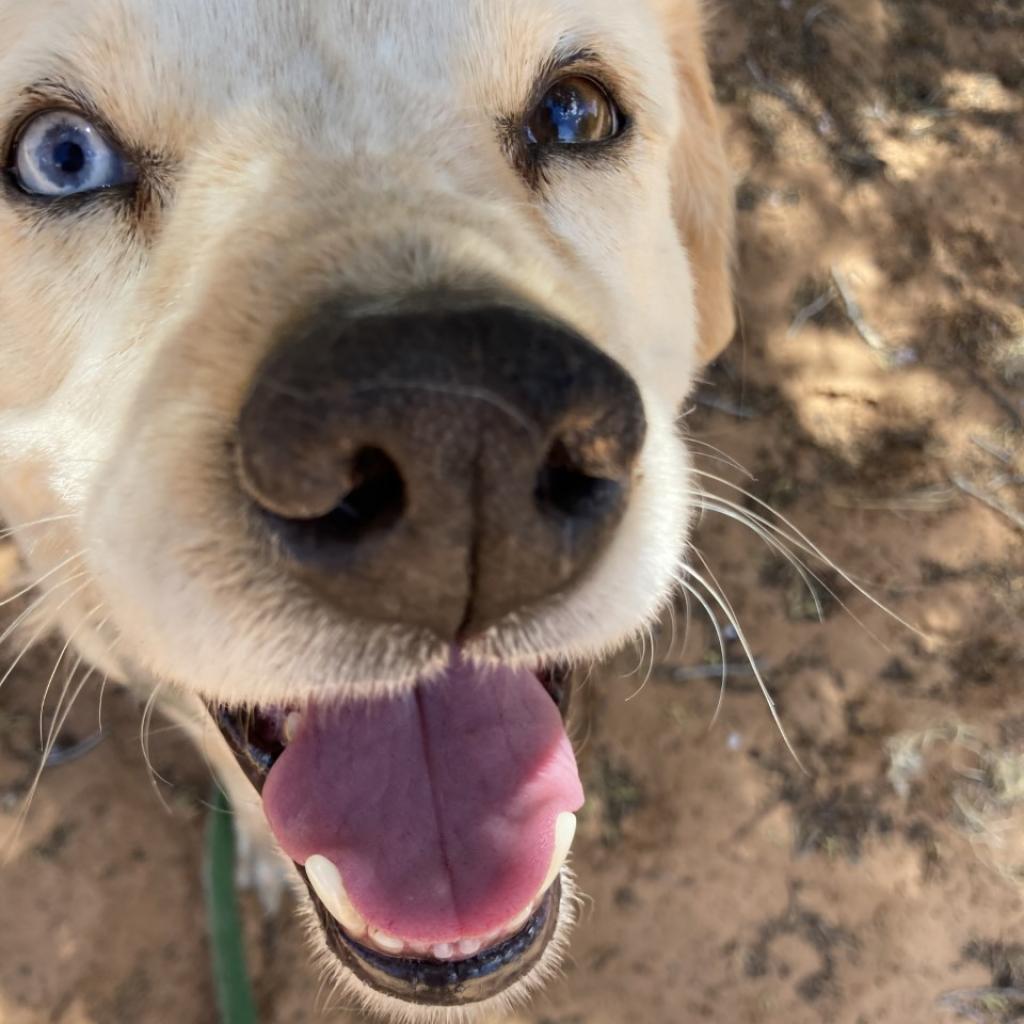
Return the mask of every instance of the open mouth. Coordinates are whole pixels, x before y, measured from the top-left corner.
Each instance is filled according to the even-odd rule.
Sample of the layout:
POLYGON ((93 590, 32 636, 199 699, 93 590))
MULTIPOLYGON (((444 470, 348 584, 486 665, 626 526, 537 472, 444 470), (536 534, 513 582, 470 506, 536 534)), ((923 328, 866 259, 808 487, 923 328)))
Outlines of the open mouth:
POLYGON ((278 842, 305 879, 331 952, 365 984, 384 995, 424 1005, 463 1005, 494 997, 531 972, 557 929, 561 899, 560 875, 572 842, 583 791, 563 721, 571 688, 567 669, 475 668, 455 653, 446 669, 395 698, 244 710, 215 708, 215 720, 262 798, 265 814, 278 842))

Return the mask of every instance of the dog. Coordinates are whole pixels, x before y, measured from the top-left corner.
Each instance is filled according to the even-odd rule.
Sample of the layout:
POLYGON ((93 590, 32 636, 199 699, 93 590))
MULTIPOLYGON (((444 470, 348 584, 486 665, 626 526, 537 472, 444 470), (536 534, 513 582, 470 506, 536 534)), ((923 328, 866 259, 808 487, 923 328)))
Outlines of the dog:
POLYGON ((566 862, 583 793, 563 721, 573 670, 628 643, 669 601, 685 555, 695 490, 677 417, 698 372, 732 337, 733 188, 711 90, 698 0, 292 0, 0 0, 0 511, 37 586, 33 620, 58 630, 94 672, 132 686, 186 727, 210 757, 270 892, 277 876, 292 880, 323 969, 368 1009, 393 1020, 458 1020, 511 1006, 551 975, 572 927, 573 883, 566 862))

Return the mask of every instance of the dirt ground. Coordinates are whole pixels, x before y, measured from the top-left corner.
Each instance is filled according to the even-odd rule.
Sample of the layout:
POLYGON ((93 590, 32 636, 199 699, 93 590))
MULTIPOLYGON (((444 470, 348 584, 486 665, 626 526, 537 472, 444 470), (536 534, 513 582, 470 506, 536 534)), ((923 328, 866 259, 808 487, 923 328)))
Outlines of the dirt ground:
MULTIPOLYGON (((811 561, 824 620, 790 562, 752 531, 709 509, 695 541, 742 623, 806 773, 788 755, 735 639, 726 701, 716 726, 718 644, 696 601, 684 646, 684 606, 651 647, 595 675, 582 692, 577 732, 589 797, 576 846, 576 864, 589 901, 564 977, 514 1024, 692 1024, 1024 1022, 1024 446, 1024 9, 1019 0, 723 0, 714 36, 716 72, 738 178, 741 337, 704 384, 685 423, 695 438, 748 468, 751 481, 703 446, 698 465, 770 504, 918 633, 883 613, 834 570, 811 561)), ((155 726, 152 747, 159 799, 139 751, 140 707, 112 690, 104 700, 105 739, 89 755, 47 772, 14 859, 0 874, 0 1023, 5 1024, 215 1024, 200 880, 201 838, 210 783, 203 762, 174 733, 155 726)), ((291 918, 265 924, 251 900, 246 905, 252 964, 265 1024, 359 1019, 323 999, 291 918)), ((36 761, 38 699, 53 662, 53 648, 30 654, 0 695, 0 834, 13 822, 36 761)), ((71 745, 96 731, 96 692, 83 696, 64 741, 71 745)), ((710 490, 770 519, 752 498, 705 478, 710 490)))

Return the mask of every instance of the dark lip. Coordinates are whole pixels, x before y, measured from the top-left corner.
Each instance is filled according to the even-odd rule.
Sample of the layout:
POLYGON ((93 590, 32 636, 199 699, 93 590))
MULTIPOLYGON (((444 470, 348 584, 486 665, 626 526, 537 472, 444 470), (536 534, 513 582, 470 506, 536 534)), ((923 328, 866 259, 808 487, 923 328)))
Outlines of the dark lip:
POLYGON ((425 959, 391 957, 367 948, 349 937, 311 891, 311 897, 329 947, 335 955, 361 982, 379 993, 402 1001, 424 1006, 451 1007, 471 1005, 499 995, 531 972, 539 961, 557 929, 561 896, 561 880, 557 879, 533 916, 517 934, 469 959, 449 962, 425 959))
POLYGON ((221 733, 228 743, 239 765, 258 794, 261 795, 269 773, 277 759, 285 749, 283 744, 269 744, 265 746, 252 742, 251 737, 254 723, 262 713, 258 709, 237 710, 224 705, 210 706, 210 712, 221 733))
MULTIPOLYGON (((470 1005, 496 996, 533 971, 557 929, 561 896, 561 879, 556 880, 534 915, 517 934, 467 960, 449 962, 391 957, 370 949, 350 938, 326 909, 310 886, 302 866, 294 865, 305 883, 330 950, 357 978, 374 991, 402 1001, 425 1006, 450 1007, 470 1005)), ((286 747, 274 735, 275 722, 281 722, 287 710, 236 709, 221 705, 211 705, 210 712, 254 789, 261 795, 268 774, 286 747)), ((566 720, 574 685, 574 672, 567 666, 560 665, 538 671, 538 677, 566 720)))

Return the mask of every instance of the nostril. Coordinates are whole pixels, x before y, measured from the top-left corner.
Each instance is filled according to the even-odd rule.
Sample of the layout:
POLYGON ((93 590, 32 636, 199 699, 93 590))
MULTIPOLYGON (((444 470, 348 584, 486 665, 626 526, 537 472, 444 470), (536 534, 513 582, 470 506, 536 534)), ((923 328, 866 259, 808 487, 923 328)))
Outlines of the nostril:
POLYGON ((395 462, 382 450, 374 448, 362 448, 353 459, 352 487, 336 511, 343 516, 349 530, 360 534, 377 529, 387 529, 398 521, 404 512, 406 496, 404 480, 395 462))
POLYGON ((349 489, 331 512, 314 518, 297 518, 273 516, 283 537, 297 555, 322 555, 325 550, 352 545, 375 533, 384 532, 393 526, 402 518, 406 504, 405 482, 396 463, 382 450, 368 447, 359 450, 352 460, 349 489))
POLYGON ((540 507, 563 518, 599 520, 616 507, 621 496, 622 486, 614 480, 593 474, 585 469, 580 458, 574 456, 567 442, 561 438, 552 445, 538 475, 535 496, 540 507))

